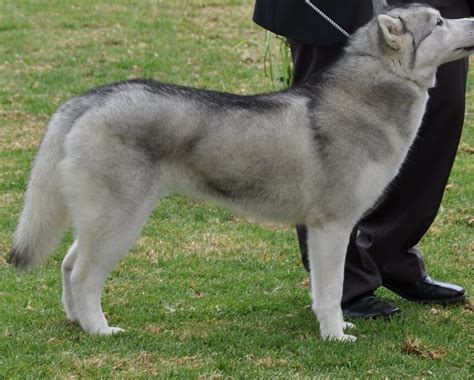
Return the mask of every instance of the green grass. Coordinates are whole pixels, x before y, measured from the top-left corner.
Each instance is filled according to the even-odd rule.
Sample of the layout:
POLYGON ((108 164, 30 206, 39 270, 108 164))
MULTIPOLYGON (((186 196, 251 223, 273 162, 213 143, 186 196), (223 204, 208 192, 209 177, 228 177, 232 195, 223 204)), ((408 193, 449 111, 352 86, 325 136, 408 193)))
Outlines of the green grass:
MULTIPOLYGON (((152 378, 287 378, 291 377, 354 378, 469 378, 474 372, 474 304, 448 308, 414 305, 381 288, 379 294, 404 309, 401 317, 388 323, 382 321, 358 322, 356 344, 321 342, 316 321, 309 307, 307 276, 301 265, 293 228, 288 226, 258 225, 241 219, 220 208, 173 197, 162 202, 153 215, 132 252, 112 274, 105 288, 104 308, 112 325, 122 326, 128 332, 108 338, 91 337, 66 320, 60 304, 60 262, 72 238, 70 232, 42 269, 18 277, 0 255, 0 378, 152 378)), ((0 253, 8 252, 32 161, 49 115, 61 101, 90 87, 131 77, 151 77, 161 81, 247 94, 270 90, 272 85, 264 75, 265 33, 251 23, 252 0, 58 1, 0 1, 0 253)), ((439 217, 421 244, 429 271, 435 278, 463 284, 469 293, 473 292, 474 145, 474 73, 470 73, 467 117, 462 143, 439 217)))

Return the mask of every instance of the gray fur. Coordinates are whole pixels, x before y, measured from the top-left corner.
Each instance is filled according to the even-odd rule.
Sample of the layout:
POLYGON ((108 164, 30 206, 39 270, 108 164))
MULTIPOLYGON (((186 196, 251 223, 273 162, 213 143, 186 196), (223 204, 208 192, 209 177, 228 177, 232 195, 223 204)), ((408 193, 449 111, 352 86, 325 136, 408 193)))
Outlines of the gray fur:
POLYGON ((388 9, 388 5, 386 1, 387 0, 372 0, 374 13, 376 15, 378 15, 382 13, 388 9))
POLYGON ((438 12, 428 7, 412 6, 392 9, 375 18, 353 36, 340 60, 316 79, 285 91, 251 96, 242 96, 157 83, 150 80, 134 80, 97 88, 64 104, 53 116, 35 163, 11 254, 11 261, 20 268, 32 267, 49 254, 71 219, 75 229, 76 241, 63 262, 63 302, 68 317, 79 322, 90 333, 111 334, 120 330, 108 326, 100 307, 100 294, 107 275, 131 247, 153 208, 164 195, 176 193, 211 201, 257 218, 308 226, 313 304, 324 338, 345 340, 354 338, 344 334, 340 304, 344 255, 350 231, 362 215, 373 206, 398 171, 415 137, 425 109, 429 88, 433 86, 437 65, 466 56, 473 52, 474 21, 446 21, 446 27, 437 26, 438 12))

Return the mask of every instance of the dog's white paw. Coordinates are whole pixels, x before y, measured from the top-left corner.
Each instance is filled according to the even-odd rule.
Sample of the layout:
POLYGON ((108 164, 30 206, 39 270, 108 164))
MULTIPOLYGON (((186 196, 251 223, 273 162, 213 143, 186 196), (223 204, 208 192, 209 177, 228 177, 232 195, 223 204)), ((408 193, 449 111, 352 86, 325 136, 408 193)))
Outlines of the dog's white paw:
POLYGON ((346 334, 336 336, 334 335, 322 336, 323 340, 330 341, 351 342, 352 342, 356 340, 357 339, 355 336, 346 334))
POLYGON ((347 342, 353 342, 357 340, 357 338, 355 336, 347 334, 343 334, 343 336, 341 338, 337 339, 338 341, 347 342))
POLYGON ((343 322, 343 329, 354 329, 356 326, 353 324, 349 322, 343 322))
POLYGON ((125 332, 125 330, 118 327, 104 327, 106 328, 101 328, 93 332, 92 334, 96 335, 107 336, 115 334, 122 332, 125 332))

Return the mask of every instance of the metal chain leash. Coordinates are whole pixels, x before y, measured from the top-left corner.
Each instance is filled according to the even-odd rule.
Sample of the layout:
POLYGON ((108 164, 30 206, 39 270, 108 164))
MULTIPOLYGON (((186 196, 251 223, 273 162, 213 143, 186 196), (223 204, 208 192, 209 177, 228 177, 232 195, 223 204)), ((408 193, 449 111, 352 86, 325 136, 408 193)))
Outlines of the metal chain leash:
POLYGON ((305 3, 309 6, 316 12, 333 26, 348 38, 350 38, 350 34, 348 33, 341 27, 328 16, 311 2, 310 0, 305 0, 305 3))

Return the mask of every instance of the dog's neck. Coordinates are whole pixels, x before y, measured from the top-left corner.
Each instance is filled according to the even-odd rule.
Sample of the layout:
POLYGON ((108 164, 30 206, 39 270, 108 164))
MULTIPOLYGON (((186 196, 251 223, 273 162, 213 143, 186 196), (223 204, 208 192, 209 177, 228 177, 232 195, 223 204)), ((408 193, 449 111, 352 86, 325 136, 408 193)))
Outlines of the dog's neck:
POLYGON ((401 58, 397 57, 379 57, 379 60, 384 67, 389 70, 395 75, 401 78, 401 79, 409 81, 413 83, 417 86, 423 91, 427 91, 431 88, 435 86, 436 80, 436 70, 433 71, 431 68, 426 68, 422 69, 416 68, 410 68, 408 63, 402 61, 402 59, 408 59, 404 57, 401 58))
POLYGON ((342 109, 350 108, 350 98, 358 99, 359 103, 364 105, 376 116, 373 123, 367 123, 366 128, 380 129, 380 122, 388 126, 393 126, 392 130, 399 133, 404 142, 403 146, 409 147, 417 131, 425 108, 428 95, 427 87, 421 86, 410 78, 404 76, 382 63, 378 57, 370 55, 352 55, 347 51, 334 66, 326 70, 319 79, 308 86, 314 86, 316 97, 319 97, 318 91, 332 91, 347 99, 347 103, 341 103, 342 109), (394 108, 397 108, 403 112, 394 112, 394 108))

